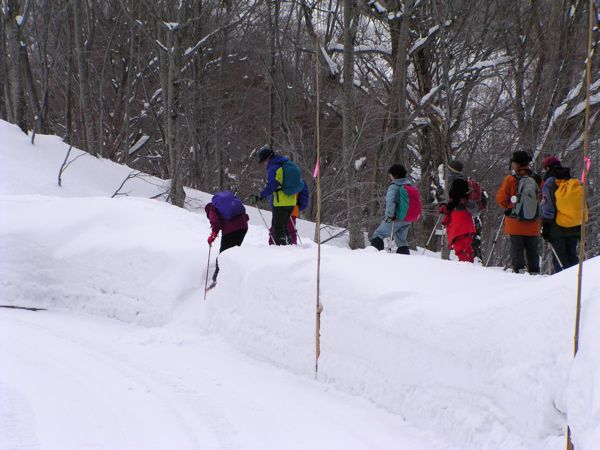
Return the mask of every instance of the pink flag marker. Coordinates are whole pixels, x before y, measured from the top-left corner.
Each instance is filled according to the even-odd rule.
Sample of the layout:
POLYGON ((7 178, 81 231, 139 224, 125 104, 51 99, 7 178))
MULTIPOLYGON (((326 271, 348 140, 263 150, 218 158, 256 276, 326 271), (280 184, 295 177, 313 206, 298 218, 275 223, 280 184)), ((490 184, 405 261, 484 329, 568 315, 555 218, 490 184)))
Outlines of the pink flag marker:
POLYGON ((581 178, 580 178, 582 183, 585 183, 586 181, 586 177, 589 172, 591 164, 591 160, 588 156, 584 157, 584 168, 582 171, 581 178))
POLYGON ((313 178, 317 178, 317 177, 319 173, 319 159, 317 158, 315 165, 315 167, 313 173, 313 178))

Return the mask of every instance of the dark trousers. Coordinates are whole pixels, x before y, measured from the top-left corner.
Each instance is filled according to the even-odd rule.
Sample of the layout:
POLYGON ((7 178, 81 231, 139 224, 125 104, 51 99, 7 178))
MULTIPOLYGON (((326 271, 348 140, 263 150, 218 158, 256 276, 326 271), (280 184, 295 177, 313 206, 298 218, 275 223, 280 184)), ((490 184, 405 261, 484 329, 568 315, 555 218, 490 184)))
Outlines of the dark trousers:
POLYGON ((532 236, 510 235, 511 249, 511 257, 513 269, 514 272, 518 272, 527 266, 528 272, 531 273, 540 273, 538 245, 538 236, 532 236))
POLYGON ((480 216, 475 216, 474 220, 476 231, 475 235, 473 235, 472 241, 472 245, 475 257, 480 258, 478 259, 483 260, 481 249, 481 243, 482 225, 482 221, 480 216))
MULTIPOLYGON (((219 253, 221 253, 226 250, 235 246, 241 246, 242 243, 247 232, 247 229, 243 229, 241 230, 235 231, 221 236, 221 243, 219 253)), ((212 278, 215 282, 219 272, 218 258, 217 256, 215 271, 212 278)))
POLYGON ((558 272, 569 267, 579 264, 578 252, 577 249, 579 238, 571 236, 573 237, 564 237, 550 240, 550 243, 556 253, 556 255, 553 251, 552 258, 555 269, 555 272, 558 272), (556 257, 556 256, 558 256, 559 262, 556 257))
POLYGON ((291 242, 287 227, 294 206, 278 206, 273 208, 272 219, 273 238, 276 245, 289 245, 291 242))

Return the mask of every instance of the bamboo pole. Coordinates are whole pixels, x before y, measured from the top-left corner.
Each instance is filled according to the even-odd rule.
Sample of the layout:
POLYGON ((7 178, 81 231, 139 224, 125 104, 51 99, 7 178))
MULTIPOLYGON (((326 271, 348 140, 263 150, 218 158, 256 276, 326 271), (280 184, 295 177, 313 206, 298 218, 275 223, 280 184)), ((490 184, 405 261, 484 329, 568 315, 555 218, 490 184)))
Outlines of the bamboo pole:
POLYGON ((320 300, 320 275, 321 253, 321 240, 320 236, 321 218, 321 201, 320 178, 320 91, 319 74, 320 76, 319 53, 320 48, 318 37, 315 40, 316 50, 315 54, 316 58, 316 170, 316 195, 317 201, 316 224, 317 256, 316 294, 316 314, 315 347, 315 378, 317 377, 318 371, 318 362, 320 354, 320 322, 322 307, 320 300))
MULTIPOLYGON (((586 232, 587 178, 587 163, 589 148, 589 128, 590 106, 591 69, 592 51, 592 43, 594 12, 593 0, 589 0, 589 13, 588 36, 587 50, 586 73, 586 102, 585 115, 584 136, 583 157, 582 157, 584 177, 582 181, 583 185, 583 193, 581 219, 581 233, 579 253, 579 260, 577 284, 576 312, 573 351, 574 357, 577 354, 579 345, 579 334, 581 310, 581 299, 583 275, 583 265, 585 257, 586 232)), ((569 426, 567 426, 567 450, 574 450, 574 446, 571 439, 571 431, 569 426)))

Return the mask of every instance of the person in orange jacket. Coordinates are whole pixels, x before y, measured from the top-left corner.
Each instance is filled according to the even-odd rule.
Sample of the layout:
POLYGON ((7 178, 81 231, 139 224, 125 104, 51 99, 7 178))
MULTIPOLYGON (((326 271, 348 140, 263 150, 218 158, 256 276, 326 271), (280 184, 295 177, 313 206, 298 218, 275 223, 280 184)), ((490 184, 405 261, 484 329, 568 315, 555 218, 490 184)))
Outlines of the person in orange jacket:
POLYGON ((533 158, 526 152, 521 150, 513 153, 511 159, 511 173, 505 177, 496 194, 497 204, 505 210, 504 233, 510 236, 511 250, 511 260, 514 272, 521 273, 527 266, 527 271, 531 274, 539 274, 540 270, 538 243, 541 228, 540 209, 540 202, 541 196, 540 192, 541 178, 533 173, 529 165, 533 158))

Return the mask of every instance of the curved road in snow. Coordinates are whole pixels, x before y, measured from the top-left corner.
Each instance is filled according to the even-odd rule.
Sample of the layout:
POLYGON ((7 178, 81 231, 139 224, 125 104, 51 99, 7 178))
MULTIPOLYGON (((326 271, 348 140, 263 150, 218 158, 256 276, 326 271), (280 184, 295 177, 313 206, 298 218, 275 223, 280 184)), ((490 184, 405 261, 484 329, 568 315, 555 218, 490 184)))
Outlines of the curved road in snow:
POLYGON ((401 417, 386 413, 364 400, 346 395, 305 377, 297 376, 243 356, 213 337, 181 332, 173 327, 142 328, 102 318, 47 311, 35 312, 0 308, 0 450, 29 449, 204 449, 327 449, 364 450, 391 449, 413 450, 450 449, 428 434, 407 426, 401 417))

